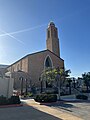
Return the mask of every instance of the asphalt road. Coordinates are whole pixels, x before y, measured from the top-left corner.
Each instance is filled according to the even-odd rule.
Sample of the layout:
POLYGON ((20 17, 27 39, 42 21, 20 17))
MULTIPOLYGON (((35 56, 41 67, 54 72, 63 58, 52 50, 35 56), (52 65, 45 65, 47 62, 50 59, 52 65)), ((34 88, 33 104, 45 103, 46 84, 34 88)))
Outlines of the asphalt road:
POLYGON ((58 118, 57 118, 54 116, 48 114, 35 109, 33 107, 29 106, 21 106, 23 107, 18 107, 4 108, 0 108, 0 120, 62 120, 58 118))

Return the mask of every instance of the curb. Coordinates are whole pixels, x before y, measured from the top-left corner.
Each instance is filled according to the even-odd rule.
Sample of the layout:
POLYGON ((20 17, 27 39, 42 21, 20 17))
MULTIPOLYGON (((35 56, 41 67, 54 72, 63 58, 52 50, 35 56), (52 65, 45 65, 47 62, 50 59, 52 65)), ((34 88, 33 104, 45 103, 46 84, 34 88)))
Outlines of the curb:
POLYGON ((4 108, 15 107, 20 107, 24 105, 22 104, 14 104, 10 105, 0 105, 0 108, 4 108))
POLYGON ((36 102, 37 104, 42 105, 48 105, 46 106, 54 105, 58 105, 64 103, 62 102, 67 102, 62 100, 60 101, 48 103, 40 102, 36 102))
POLYGON ((90 102, 90 100, 83 100, 79 99, 77 100, 61 100, 64 102, 75 102, 73 103, 80 102, 88 102, 86 103, 90 102))

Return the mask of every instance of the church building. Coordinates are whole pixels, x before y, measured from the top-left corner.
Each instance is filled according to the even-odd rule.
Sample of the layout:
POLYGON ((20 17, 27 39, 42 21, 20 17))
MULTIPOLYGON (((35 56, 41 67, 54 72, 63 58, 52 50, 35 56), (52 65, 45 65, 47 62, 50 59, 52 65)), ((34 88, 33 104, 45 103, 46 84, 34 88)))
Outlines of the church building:
MULTIPOLYGON (((53 67, 57 68, 58 67, 64 69, 64 61, 61 57, 60 59, 60 49, 59 45, 58 30, 53 22, 50 22, 47 29, 46 47, 46 50, 41 51, 29 54, 19 60, 7 67, 7 70, 11 72, 11 73, 19 71, 22 71, 28 75, 29 75, 29 78, 26 79, 30 79, 32 84, 33 84, 37 87, 41 86, 40 85, 40 83, 39 79, 42 72, 45 68, 49 67, 53 67)), ((17 79, 14 79, 14 89, 16 89, 20 87, 20 82, 19 78, 15 78, 17 79)), ((25 78, 25 74, 23 77, 25 78)), ((21 77, 23 76, 18 76, 21 77)))

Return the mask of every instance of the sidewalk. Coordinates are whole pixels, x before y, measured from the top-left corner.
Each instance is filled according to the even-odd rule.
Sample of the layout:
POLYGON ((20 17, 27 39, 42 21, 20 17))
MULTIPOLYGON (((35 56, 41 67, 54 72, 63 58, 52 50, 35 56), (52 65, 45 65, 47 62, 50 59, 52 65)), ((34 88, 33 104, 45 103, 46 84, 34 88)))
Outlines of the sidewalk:
POLYGON ((26 100, 22 100, 23 103, 24 101, 24 105, 28 105, 33 107, 34 108, 38 110, 49 114, 59 118, 63 120, 84 120, 76 116, 74 116, 65 112, 58 110, 54 108, 48 107, 50 106, 42 105, 41 105, 33 100, 34 99, 30 99, 26 100))

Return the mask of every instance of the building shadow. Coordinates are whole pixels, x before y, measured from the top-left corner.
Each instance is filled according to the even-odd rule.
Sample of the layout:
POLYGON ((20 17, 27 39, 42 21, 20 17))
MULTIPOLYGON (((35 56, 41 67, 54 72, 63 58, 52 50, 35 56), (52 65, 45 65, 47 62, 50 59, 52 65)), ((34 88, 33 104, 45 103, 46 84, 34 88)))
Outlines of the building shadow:
POLYGON ((0 120, 7 120, 5 119, 9 120, 13 119, 14 120, 63 120, 59 118, 58 118, 53 115, 51 115, 49 114, 36 109, 32 106, 28 105, 25 105, 21 107, 13 107, 9 108, 11 107, 8 108, 0 109, 0 120))
POLYGON ((71 108, 76 108, 76 106, 75 106, 71 103, 70 103, 63 101, 56 101, 58 102, 46 103, 41 103, 41 105, 45 105, 53 108, 57 108, 55 109, 59 108, 60 109, 58 110, 63 109, 67 111, 72 112, 71 108))

